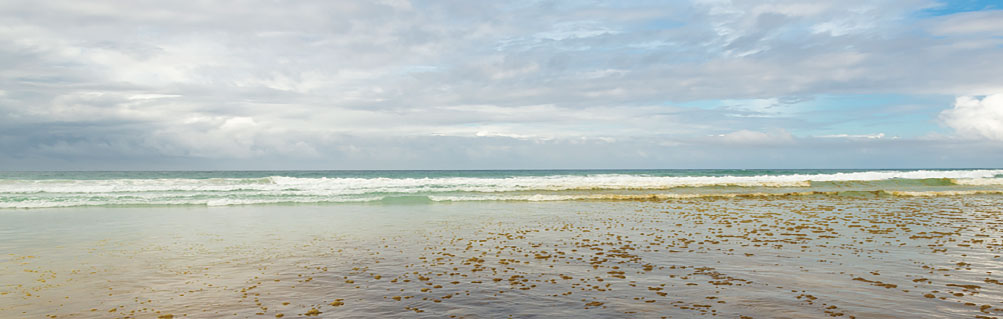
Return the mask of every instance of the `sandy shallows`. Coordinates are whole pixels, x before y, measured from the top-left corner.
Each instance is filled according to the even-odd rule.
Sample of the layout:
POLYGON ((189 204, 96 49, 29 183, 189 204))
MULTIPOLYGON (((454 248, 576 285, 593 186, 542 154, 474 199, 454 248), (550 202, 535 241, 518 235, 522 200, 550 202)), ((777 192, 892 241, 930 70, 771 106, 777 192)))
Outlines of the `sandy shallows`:
POLYGON ((206 208, 89 208, 0 211, 0 317, 106 318, 111 317, 167 318, 194 317, 445 317, 468 318, 529 317, 684 317, 707 316, 769 318, 833 317, 882 318, 911 317, 938 318, 1003 316, 1003 195, 855 198, 836 197, 752 198, 652 201, 517 203, 500 202, 405 205, 258 206, 206 208))

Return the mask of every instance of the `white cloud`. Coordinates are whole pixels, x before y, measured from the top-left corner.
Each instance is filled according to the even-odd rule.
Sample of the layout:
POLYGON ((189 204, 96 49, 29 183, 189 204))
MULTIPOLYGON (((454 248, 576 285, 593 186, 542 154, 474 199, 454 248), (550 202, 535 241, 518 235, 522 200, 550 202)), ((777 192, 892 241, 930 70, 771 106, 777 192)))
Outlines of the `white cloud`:
POLYGON ((942 19, 932 28, 932 32, 939 35, 985 34, 998 36, 1003 35, 1003 11, 999 10, 989 10, 991 11, 968 12, 948 16, 942 19))
MULTIPOLYGON (((103 154, 255 159, 270 155, 290 159, 305 154, 323 159, 336 149, 374 156, 358 162, 389 163, 401 160, 398 154, 423 154, 432 164, 451 155, 445 148, 424 154, 420 150, 443 140, 452 148, 475 149, 485 140, 512 142, 492 149, 517 149, 533 143, 602 145, 573 158, 612 152, 610 146, 636 145, 654 159, 658 148, 712 143, 728 148, 738 145, 803 145, 828 132, 858 132, 825 126, 838 121, 823 115, 848 112, 790 104, 780 97, 867 94, 940 94, 944 97, 999 91, 1003 84, 999 31, 999 13, 964 13, 917 23, 911 14, 929 4, 930 0, 874 1, 758 1, 744 0, 637 3, 592 2, 540 4, 428 2, 413 6, 408 0, 284 2, 253 0, 240 7, 214 2, 135 2, 54 0, 50 1, 0 0, 0 151, 0 156, 44 150, 49 157, 75 158, 90 145, 103 154), (695 101, 709 101, 718 108, 682 107, 695 101), (396 141, 405 138, 429 138, 426 146, 396 141)), ((985 138, 994 130, 966 122, 987 119, 984 114, 967 119, 961 109, 945 112, 944 121, 966 136, 985 138)), ((892 122, 865 110, 854 120, 880 124, 892 122)), ((824 143, 870 143, 870 136, 847 136, 824 143)), ((559 152, 542 148, 524 152, 527 156, 560 157, 559 152)), ((525 158, 497 156, 496 166, 506 167, 525 158)), ((919 127, 939 110, 924 112, 919 127)), ((889 137, 902 132, 882 127, 889 137)))
POLYGON ((954 129, 959 135, 969 138, 981 138, 998 141, 1003 141, 1003 94, 992 94, 980 99, 970 96, 963 96, 957 98, 953 109, 943 111, 940 115, 941 120, 948 126, 954 129))
POLYGON ((552 30, 535 34, 534 37, 541 39, 556 40, 575 39, 586 38, 610 34, 619 33, 594 21, 573 21, 571 22, 564 22, 558 23, 553 26, 552 30))
MULTIPOLYGON (((836 134, 817 136, 820 138, 832 138, 853 139, 881 139, 885 137, 885 133, 877 133, 875 134, 836 134)), ((896 136, 892 138, 897 138, 896 136)))
POLYGON ((764 131, 740 130, 725 134, 721 134, 716 136, 718 140, 728 144, 747 145, 756 146, 789 144, 794 142, 794 138, 792 134, 782 129, 776 129, 763 132, 764 131))

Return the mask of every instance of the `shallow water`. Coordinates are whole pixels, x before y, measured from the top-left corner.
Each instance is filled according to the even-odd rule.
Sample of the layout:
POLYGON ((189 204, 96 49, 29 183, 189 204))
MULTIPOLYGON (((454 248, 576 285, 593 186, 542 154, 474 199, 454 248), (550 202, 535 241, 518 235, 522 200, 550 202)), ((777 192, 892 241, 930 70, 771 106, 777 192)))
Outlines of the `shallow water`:
POLYGON ((111 317, 374 317, 378 316, 490 318, 505 317, 685 317, 702 316, 792 318, 835 316, 865 318, 954 318, 1003 316, 1003 204, 1003 195, 970 195, 929 197, 868 197, 822 196, 681 199, 642 201, 470 202, 405 205, 362 204, 211 207, 89 207, 0 211, 0 317, 106 318, 111 317))

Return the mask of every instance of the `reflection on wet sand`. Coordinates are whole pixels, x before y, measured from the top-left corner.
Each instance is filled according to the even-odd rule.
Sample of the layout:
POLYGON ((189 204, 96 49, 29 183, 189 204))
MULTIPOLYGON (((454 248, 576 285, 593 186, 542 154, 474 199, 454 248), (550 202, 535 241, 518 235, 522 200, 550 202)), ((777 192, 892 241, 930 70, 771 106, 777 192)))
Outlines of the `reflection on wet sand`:
POLYGON ((993 318, 1003 314, 1003 231, 1002 196, 975 196, 850 198, 837 196, 532 203, 465 203, 416 205, 265 206, 191 209, 169 208, 118 208, 9 211, 0 214, 3 255, 0 263, 0 317, 100 318, 111 317, 364 317, 397 316, 466 318, 599 316, 608 317, 668 317, 717 316, 751 318, 799 317, 892 318, 900 317, 993 318))

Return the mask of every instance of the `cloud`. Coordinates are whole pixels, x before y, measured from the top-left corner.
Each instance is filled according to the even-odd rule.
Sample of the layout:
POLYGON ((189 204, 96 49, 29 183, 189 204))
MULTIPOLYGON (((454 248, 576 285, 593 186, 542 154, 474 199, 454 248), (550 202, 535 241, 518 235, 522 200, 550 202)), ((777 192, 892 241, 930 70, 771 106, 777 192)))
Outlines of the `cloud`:
POLYGON ((818 136, 820 138, 833 138, 854 139, 880 139, 885 138, 885 133, 877 133, 875 134, 834 134, 818 136))
POLYGON ((790 144, 795 142, 793 135, 782 129, 777 129, 765 132, 748 130, 741 130, 715 136, 718 140, 726 144, 750 146, 758 146, 781 145, 790 144))
MULTIPOLYGON (((854 105, 811 107, 820 96, 867 96, 881 94, 935 98, 985 94, 1003 89, 1002 40, 997 37, 998 12, 979 12, 917 18, 915 13, 934 4, 930 1, 795 1, 591 2, 569 1, 473 3, 450 1, 299 1, 292 3, 252 0, 239 5, 219 2, 13 1, 0 1, 0 161, 6 167, 97 167, 116 159, 133 163, 185 163, 202 168, 216 161, 241 160, 247 167, 311 163, 317 167, 352 168, 374 164, 416 169, 461 158, 483 164, 479 167, 516 167, 538 155, 554 167, 592 156, 597 167, 645 163, 604 154, 618 151, 652 160, 668 158, 665 148, 707 144, 758 147, 826 145, 840 139, 871 146, 865 138, 809 139, 843 132, 903 134, 881 126, 924 127, 939 109, 891 116, 882 111, 895 105, 846 110, 854 105), (711 107, 690 106, 706 101, 711 107)), ((686 150, 722 153, 728 149, 686 150)))
POLYGON ((981 99, 970 96, 963 96, 956 99, 953 109, 943 111, 940 115, 940 119, 948 126, 954 129, 960 136, 968 138, 980 138, 1003 142, 1003 94, 994 94, 986 96, 981 99))
POLYGON ((983 35, 998 36, 1003 35, 1003 10, 991 10, 987 11, 968 12, 951 15, 939 20, 936 25, 932 28, 932 32, 939 35, 983 35))

